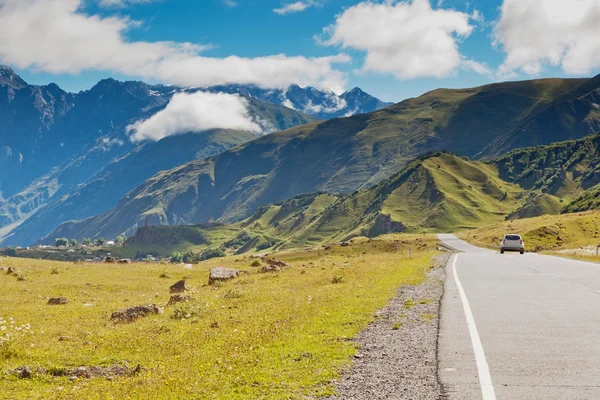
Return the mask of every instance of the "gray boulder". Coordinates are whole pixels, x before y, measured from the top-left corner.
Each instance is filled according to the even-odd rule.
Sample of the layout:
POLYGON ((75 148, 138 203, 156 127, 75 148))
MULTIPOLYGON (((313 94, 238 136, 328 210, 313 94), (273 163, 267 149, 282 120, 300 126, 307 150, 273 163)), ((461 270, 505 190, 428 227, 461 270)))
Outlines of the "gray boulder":
POLYGON ((211 269, 209 279, 209 284, 213 284, 213 283, 221 281, 225 281, 236 278, 240 275, 238 270, 221 267, 215 267, 211 269))

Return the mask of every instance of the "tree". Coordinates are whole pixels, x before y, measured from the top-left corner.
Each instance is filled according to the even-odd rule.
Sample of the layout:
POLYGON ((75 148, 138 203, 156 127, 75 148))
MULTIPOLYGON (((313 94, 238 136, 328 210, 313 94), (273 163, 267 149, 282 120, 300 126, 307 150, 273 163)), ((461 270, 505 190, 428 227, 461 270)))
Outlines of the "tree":
POLYGON ((178 252, 173 252, 171 258, 170 257, 170 262, 174 264, 183 262, 184 255, 182 253, 178 252))
POLYGON ((105 242, 104 238, 97 238, 95 241, 95 245, 98 246, 102 246, 106 243, 105 242))
POLYGON ((82 240, 82 244, 89 246, 91 244, 91 240, 88 238, 83 238, 82 240))
POLYGON ((77 246, 77 242, 78 243, 76 239, 71 239, 70 244, 73 247, 77 246))
POLYGON ((123 244, 126 240, 127 239, 126 236, 122 235, 118 235, 120 236, 117 236, 116 241, 115 239, 116 244, 123 244))
POLYGON ((55 246, 57 247, 64 246, 68 246, 69 242, 68 239, 64 238, 56 238, 55 241, 55 246))

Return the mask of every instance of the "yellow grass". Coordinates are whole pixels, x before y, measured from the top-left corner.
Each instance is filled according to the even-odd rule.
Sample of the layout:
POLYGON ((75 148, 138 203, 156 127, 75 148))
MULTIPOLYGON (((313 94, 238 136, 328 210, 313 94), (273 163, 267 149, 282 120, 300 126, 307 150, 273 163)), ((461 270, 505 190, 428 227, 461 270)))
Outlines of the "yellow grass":
POLYGON ((291 251, 275 255, 291 264, 282 273, 260 274, 249 258, 235 257, 207 261, 188 271, 179 265, 142 264, 122 265, 91 264, 87 265, 11 258, 4 258, 1 267, 17 267, 26 279, 22 281, 4 271, 0 272, 0 317, 14 319, 17 325, 30 323, 32 332, 11 342, 0 351, 0 399, 179 399, 196 398, 241 399, 299 398, 332 394, 335 390, 330 382, 349 364, 356 349, 352 338, 373 320, 375 311, 393 297, 400 286, 422 282, 435 254, 435 237, 391 235, 369 242, 364 240, 347 247, 333 246, 331 250, 291 251), (169 286, 183 277, 196 291, 189 306, 197 309, 199 315, 183 320, 171 319, 176 306, 166 307, 164 314, 146 317, 133 323, 116 325, 109 321, 112 312, 123 307, 153 303, 163 305, 169 300, 169 286), (21 366, 55 368, 116 364, 144 367, 142 373, 129 377, 83 379, 73 380, 36 373, 32 379, 22 379, 4 373, 21 366), (216 287, 206 286, 209 268, 217 265, 236 268, 249 272, 238 279, 216 287), (65 306, 47 306, 47 298, 65 296, 70 301, 65 306))
POLYGON ((576 249, 582 246, 588 246, 600 243, 600 210, 587 212, 557 215, 552 215, 508 221, 492 224, 482 228, 461 232, 457 236, 476 245, 484 247, 499 247, 499 243, 504 234, 511 233, 520 233, 523 237, 528 251, 551 251, 569 249, 576 249))

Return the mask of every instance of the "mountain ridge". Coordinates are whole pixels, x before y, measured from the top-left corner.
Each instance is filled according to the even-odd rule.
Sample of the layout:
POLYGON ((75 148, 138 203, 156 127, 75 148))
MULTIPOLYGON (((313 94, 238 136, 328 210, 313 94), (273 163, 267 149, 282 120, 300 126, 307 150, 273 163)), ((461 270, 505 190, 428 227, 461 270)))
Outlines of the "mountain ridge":
MULTIPOLYGON (((545 79, 529 81, 500 83, 465 89, 439 89, 374 112, 307 124, 261 137, 215 156, 181 165, 153 176, 121 198, 108 214, 85 220, 95 226, 102 220, 103 232, 84 229, 91 236, 98 234, 106 236, 132 232, 147 220, 152 224, 198 223, 213 219, 227 223, 246 219, 259 206, 291 198, 298 194, 319 191, 340 195, 371 186, 391 176, 417 156, 433 151, 447 150, 462 155, 477 157, 496 139, 506 137, 521 125, 538 119, 549 106, 567 103, 578 93, 588 94, 596 90, 595 79, 545 79)), ((582 122, 571 117, 571 125, 557 125, 556 130, 548 133, 548 141, 559 137, 571 138, 571 127, 582 122)), ((33 218, 30 225, 16 228, 10 243, 34 237, 33 218)), ((540 205, 556 207, 553 203, 539 201, 540 205)), ((513 149, 508 142, 501 152, 513 149)), ((54 216, 48 220, 59 221, 54 216)), ((54 229, 48 222, 47 229, 54 229)), ((594 124, 588 124, 591 131, 594 124)))

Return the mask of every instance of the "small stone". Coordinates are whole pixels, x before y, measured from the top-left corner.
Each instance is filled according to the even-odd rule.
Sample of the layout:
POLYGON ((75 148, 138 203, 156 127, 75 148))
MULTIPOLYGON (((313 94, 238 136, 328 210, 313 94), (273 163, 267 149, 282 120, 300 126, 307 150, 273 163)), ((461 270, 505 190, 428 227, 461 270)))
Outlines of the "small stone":
POLYGON ((172 295, 169 300, 167 305, 172 305, 174 304, 188 301, 188 297, 184 296, 180 294, 174 294, 176 295, 172 295))
POLYGON ((265 259, 264 261, 268 264, 277 266, 281 268, 281 267, 285 267, 289 266, 289 264, 283 261, 275 259, 265 259))
POLYGON ((145 316, 155 314, 161 314, 165 311, 160 307, 151 303, 151 305, 147 305, 137 306, 119 310, 112 313, 111 317, 111 321, 115 323, 128 323, 133 322, 138 319, 145 316))
POLYGON ((19 377, 23 379, 27 379, 31 378, 32 374, 32 373, 31 369, 27 366, 25 366, 18 368, 16 371, 19 377))
POLYGON ((275 265, 270 265, 268 266, 263 266, 260 270, 261 273, 280 272, 281 270, 281 268, 279 266, 275 265))
POLYGON ((56 298, 51 298, 49 299, 47 304, 50 305, 63 305, 67 304, 67 298, 65 297, 58 297, 56 298))
POLYGON ((189 290, 185 283, 185 280, 181 280, 170 286, 170 293, 183 293, 189 290))

